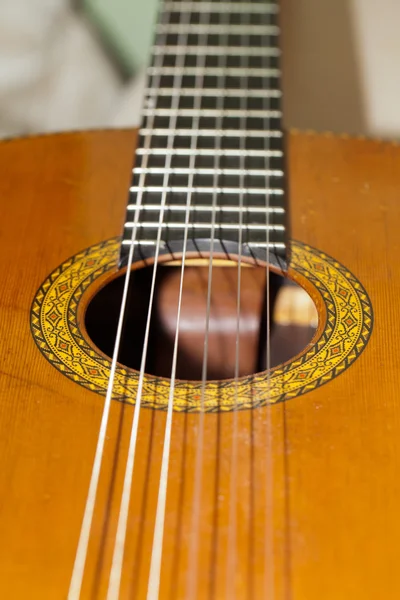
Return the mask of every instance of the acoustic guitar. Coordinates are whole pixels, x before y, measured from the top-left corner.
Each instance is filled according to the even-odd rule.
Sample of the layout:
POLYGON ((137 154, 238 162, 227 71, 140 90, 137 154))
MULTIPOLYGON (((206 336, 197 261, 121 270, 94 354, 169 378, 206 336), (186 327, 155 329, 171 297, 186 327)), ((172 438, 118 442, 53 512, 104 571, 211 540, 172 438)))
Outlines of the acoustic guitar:
POLYGON ((398 144, 325 134, 291 132, 284 137, 281 120, 278 2, 251 0, 165 0, 161 5, 139 132, 110 130, 38 136, 1 142, 1 346, 0 599, 295 600, 394 600, 400 597, 398 558, 400 547, 400 397, 399 230, 400 150, 398 144))

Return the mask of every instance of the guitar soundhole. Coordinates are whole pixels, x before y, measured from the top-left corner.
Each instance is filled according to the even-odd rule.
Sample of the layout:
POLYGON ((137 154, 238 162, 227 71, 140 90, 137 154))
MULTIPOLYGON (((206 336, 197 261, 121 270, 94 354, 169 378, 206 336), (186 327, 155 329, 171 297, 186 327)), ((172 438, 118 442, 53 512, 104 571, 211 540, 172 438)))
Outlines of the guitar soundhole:
MULTIPOLYGON (((302 351, 311 341, 317 326, 317 313, 313 302, 306 292, 293 282, 273 273, 269 273, 269 302, 266 301, 266 270, 262 267, 242 268, 239 331, 239 375, 242 376, 265 370, 266 364, 267 304, 270 308, 270 366, 275 366, 288 360, 302 351)), ((207 368, 207 380, 234 378, 236 357, 238 269, 233 267, 215 267, 213 271, 210 302, 207 368)), ((187 267, 185 272, 179 333, 177 375, 178 379, 201 380, 203 363, 207 308, 208 267, 187 267)), ((177 267, 159 265, 154 298, 145 371, 150 375, 170 377, 175 334, 177 326, 177 311, 181 270, 177 267)), ((133 270, 118 363, 136 370, 140 369, 151 287, 152 267, 133 270)), ((87 307, 85 322, 88 335, 96 346, 107 356, 112 357, 124 281, 122 276, 113 280, 100 290, 87 307)))

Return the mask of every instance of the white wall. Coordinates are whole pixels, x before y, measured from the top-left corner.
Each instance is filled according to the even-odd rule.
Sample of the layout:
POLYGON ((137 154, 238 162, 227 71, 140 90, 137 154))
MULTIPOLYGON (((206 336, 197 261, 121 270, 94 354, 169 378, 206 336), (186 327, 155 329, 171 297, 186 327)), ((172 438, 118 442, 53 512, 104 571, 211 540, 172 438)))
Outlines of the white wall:
POLYGON ((285 100, 286 120, 287 126, 363 134, 382 137, 400 137, 400 0, 282 0, 285 100))
POLYGON ((366 126, 366 130, 373 135, 390 136, 400 137, 400 0, 353 0, 352 13, 362 92, 364 97, 366 126))
MULTIPOLYGON (((400 139, 400 0, 281 0, 282 12, 284 64, 285 117, 286 126, 400 139)), ((142 85, 138 79, 124 86, 92 31, 80 16, 72 11, 68 0, 0 0, 0 135, 17 135, 34 132, 116 125, 138 124, 142 85)), ((135 4, 146 0, 130 0, 135 4)))

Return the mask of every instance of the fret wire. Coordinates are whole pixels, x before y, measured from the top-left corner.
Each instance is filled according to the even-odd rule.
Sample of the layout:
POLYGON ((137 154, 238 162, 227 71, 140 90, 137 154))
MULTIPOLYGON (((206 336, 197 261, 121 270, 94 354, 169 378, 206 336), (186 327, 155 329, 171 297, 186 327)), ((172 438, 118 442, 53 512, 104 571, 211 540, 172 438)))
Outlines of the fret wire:
MULTIPOLYGON (((146 240, 140 239, 142 240, 136 240, 134 241, 134 245, 143 246, 155 246, 158 242, 154 240, 146 240)), ((122 239, 122 244, 127 245, 131 245, 131 243, 132 243, 130 239, 124 239, 123 241, 122 239)), ((164 240, 160 240, 160 245, 164 247, 166 245, 165 244, 164 240)))
POLYGON ((143 173, 148 174, 166 174, 164 173, 187 175, 195 174, 202 175, 211 175, 215 173, 219 175, 236 175, 263 176, 282 177, 284 174, 283 170, 261 169, 256 170, 252 169, 211 169, 213 168, 205 169, 175 168, 147 168, 135 167, 133 170, 134 173, 139 174, 143 173))
POLYGON ((270 242, 248 242, 247 245, 251 248, 263 248, 282 249, 286 249, 286 244, 284 243, 270 242))
POLYGON ((194 96, 209 96, 216 97, 221 94, 225 97, 231 97, 238 98, 242 97, 253 98, 281 98, 282 92, 276 89, 259 89, 255 90, 233 89, 210 89, 204 88, 200 89, 190 88, 157 88, 147 87, 145 94, 149 96, 194 96))
MULTIPOLYGON (((135 240, 133 243, 138 246, 154 246, 158 243, 153 240, 135 240)), ((281 242, 271 242, 268 244, 268 248, 286 250, 286 244, 281 242)), ((244 245, 253 248, 267 248, 267 244, 260 242, 248 242, 244 245)), ((132 241, 129 239, 122 240, 122 245, 127 246, 131 245, 132 241)), ((161 240, 160 245, 165 248, 166 244, 165 241, 161 240)))
MULTIPOLYGON (((285 225, 270 225, 266 226, 265 224, 245 224, 240 227, 239 223, 216 223, 214 227, 227 230, 237 230, 240 228, 243 230, 247 230, 264 231, 267 226, 270 231, 285 231, 285 225)), ((162 223, 161 226, 164 229, 184 229, 187 227, 191 229, 212 229, 212 223, 200 223, 202 222, 190 223, 169 222, 167 223, 162 223)), ((158 230, 161 225, 157 222, 140 222, 137 226, 144 229, 149 228, 158 230)), ((136 225, 132 222, 126 222, 124 225, 125 228, 130 229, 136 225)))
MULTIPOLYGON (((196 205, 189 206, 189 211, 202 212, 211 212, 214 210, 217 212, 237 212, 241 211, 251 213, 267 213, 265 212, 280 214, 284 214, 285 210, 281 207, 265 206, 247 206, 241 207, 237 205, 235 206, 218 206, 214 209, 212 205, 196 205)), ((157 204, 142 204, 139 210, 143 211, 156 212, 160 210, 161 205, 157 204)), ((167 205, 165 208, 166 211, 177 212, 186 212, 187 208, 186 205, 167 205)), ((133 211, 137 208, 136 204, 128 204, 127 209, 129 211, 133 211)))
POLYGON ((235 130, 221 129, 196 129, 198 130, 188 129, 142 128, 138 132, 144 136, 150 135, 155 136, 167 136, 171 134, 177 137, 185 136, 186 137, 194 136, 201 137, 236 137, 259 138, 264 138, 268 137, 275 138, 283 138, 283 133, 279 130, 271 130, 267 131, 259 130, 245 130, 239 129, 235 130))
POLYGON ((148 67, 147 72, 150 76, 159 75, 174 75, 179 74, 191 76, 192 75, 204 74, 208 76, 219 76, 223 75, 230 76, 252 76, 265 78, 270 77, 280 77, 281 73, 280 70, 273 68, 268 69, 262 68, 252 68, 228 67, 226 68, 210 67, 148 67))
POLYGON ((189 10, 195 13, 205 12, 208 13, 218 13, 228 11, 231 13, 272 14, 276 14, 279 12, 279 8, 277 4, 269 3, 260 3, 254 4, 250 3, 238 2, 166 2, 163 8, 167 11, 172 12, 189 10))
POLYGON ((160 193, 164 191, 171 193, 191 193, 214 194, 215 192, 219 194, 240 194, 240 193, 252 195, 261 195, 265 194, 278 195, 283 195, 284 191, 279 188, 246 188, 204 187, 198 187, 152 186, 130 186, 130 192, 147 192, 160 193))
POLYGON ((181 116, 204 117, 208 116, 215 117, 224 116, 228 117, 269 118, 274 118, 278 119, 282 117, 282 112, 277 110, 228 110, 206 109, 202 109, 198 110, 194 109, 167 109, 147 108, 142 110, 142 115, 146 117, 151 116, 170 116, 174 114, 181 116))
POLYGON ((212 156, 216 155, 223 156, 229 156, 236 157, 242 155, 248 157, 266 157, 266 156, 279 158, 283 157, 283 151, 279 150, 248 150, 242 151, 238 149, 217 150, 211 149, 195 149, 197 150, 178 148, 173 149, 163 148, 138 148, 135 153, 142 156, 149 155, 159 155, 159 156, 172 154, 178 156, 189 156, 193 155, 204 156, 212 156))
POLYGON ((178 24, 159 24, 156 28, 156 32, 163 34, 179 34, 186 31, 189 34, 196 34, 209 33, 210 35, 217 34, 244 35, 242 36, 257 35, 279 36, 280 32, 279 26, 271 25, 245 25, 241 24, 237 25, 232 25, 212 24, 208 25, 192 24, 183 26, 178 24))
POLYGON ((255 47, 227 46, 190 46, 186 48, 179 46, 160 45, 153 47, 153 55, 174 55, 178 56, 183 54, 188 55, 196 55, 201 56, 208 55, 212 56, 229 54, 231 56, 268 57, 278 57, 282 54, 279 48, 269 47, 255 47))

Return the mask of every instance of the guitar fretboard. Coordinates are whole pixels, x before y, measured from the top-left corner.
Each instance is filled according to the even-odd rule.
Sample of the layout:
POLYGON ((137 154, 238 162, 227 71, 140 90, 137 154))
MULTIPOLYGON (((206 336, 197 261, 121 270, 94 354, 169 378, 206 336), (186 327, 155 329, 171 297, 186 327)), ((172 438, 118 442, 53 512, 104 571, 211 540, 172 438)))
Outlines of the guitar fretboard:
POLYGON ((240 246, 243 255, 270 261, 282 267, 286 259, 286 237, 284 143, 281 122, 281 104, 278 11, 278 2, 256 1, 173 1, 164 1, 160 8, 142 115, 142 120, 121 251, 121 263, 127 258, 130 244, 134 243, 134 259, 153 256, 157 245, 160 253, 182 253, 184 236, 187 230, 187 251, 203 253, 209 251, 237 254, 240 246))

